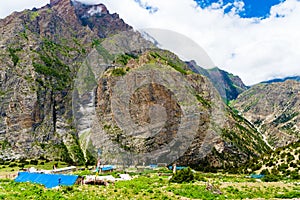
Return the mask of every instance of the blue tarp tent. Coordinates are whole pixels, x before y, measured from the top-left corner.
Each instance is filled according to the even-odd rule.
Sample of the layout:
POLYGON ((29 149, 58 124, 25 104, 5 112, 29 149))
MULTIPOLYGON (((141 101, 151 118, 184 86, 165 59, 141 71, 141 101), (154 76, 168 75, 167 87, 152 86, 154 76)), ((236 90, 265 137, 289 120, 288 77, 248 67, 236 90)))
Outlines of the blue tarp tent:
POLYGON ((17 182, 28 182, 42 184, 47 188, 52 188, 60 185, 67 186, 71 186, 75 184, 79 176, 75 175, 71 175, 53 174, 48 174, 34 173, 24 172, 20 172, 19 171, 18 176, 15 180, 17 182))
POLYGON ((115 169, 116 168, 112 165, 106 165, 102 167, 101 170, 104 171, 110 171, 115 169))
POLYGON ((154 164, 150 164, 149 167, 155 169, 153 168, 158 168, 158 165, 154 164))
MULTIPOLYGON (((181 170, 186 168, 188 167, 180 166, 176 166, 176 170, 181 170)), ((169 169, 172 170, 173 168, 173 166, 169 166, 169 169)))
POLYGON ((266 175, 258 174, 259 175, 255 174, 251 174, 250 176, 251 178, 260 179, 264 177, 266 175))

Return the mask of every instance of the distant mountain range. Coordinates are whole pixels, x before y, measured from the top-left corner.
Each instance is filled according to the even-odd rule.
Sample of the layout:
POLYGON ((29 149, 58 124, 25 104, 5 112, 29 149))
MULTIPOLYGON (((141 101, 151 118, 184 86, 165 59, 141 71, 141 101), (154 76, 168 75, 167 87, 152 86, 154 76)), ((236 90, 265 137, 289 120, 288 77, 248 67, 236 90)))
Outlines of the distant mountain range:
POLYGON ((281 78, 271 79, 271 80, 260 82, 263 83, 271 83, 284 82, 288 80, 293 80, 299 82, 300 82, 300 76, 288 76, 290 77, 281 78))

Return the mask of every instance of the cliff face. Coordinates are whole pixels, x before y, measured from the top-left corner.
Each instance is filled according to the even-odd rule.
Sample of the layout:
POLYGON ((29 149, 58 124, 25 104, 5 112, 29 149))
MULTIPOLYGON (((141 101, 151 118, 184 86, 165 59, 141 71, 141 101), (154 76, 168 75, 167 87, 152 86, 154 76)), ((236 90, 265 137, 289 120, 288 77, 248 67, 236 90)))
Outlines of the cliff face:
MULTIPOLYGON (((92 48, 94 42, 99 38, 100 30, 95 31, 82 22, 82 14, 87 13, 90 7, 77 3, 75 7, 69 0, 55 0, 41 9, 27 10, 11 15, 0 21, 0 31, 1 35, 0 44, 0 96, 1 100, 0 107, 0 133, 1 149, 0 158, 7 159, 16 159, 22 157, 38 157, 42 155, 46 157, 63 159, 68 161, 83 162, 83 155, 78 144, 77 132, 73 122, 72 101, 73 80, 83 60, 92 48)), ((97 23, 105 25, 105 31, 100 35, 115 34, 122 30, 125 23, 115 15, 111 15, 102 4, 103 16, 97 18, 97 23)), ((93 16, 85 16, 87 20, 93 20, 93 16)))
POLYGON ((115 14, 110 14, 104 5, 84 5, 75 1, 61 0, 54 0, 41 9, 28 10, 14 14, 0 21, 0 99, 0 135, 1 149, 0 158, 5 159, 32 158, 42 156, 52 159, 60 159, 81 164, 97 154, 97 149, 101 149, 106 162, 113 162, 127 164, 147 162, 172 162, 176 160, 180 163, 211 167, 230 167, 238 165, 268 150, 262 138, 252 125, 227 107, 208 79, 189 70, 189 66, 172 53, 156 49, 115 14))
POLYGON ((190 164, 201 169, 208 167, 224 168, 237 166, 251 158, 269 150, 262 138, 253 126, 241 117, 233 112, 225 105, 217 92, 207 78, 189 71, 188 66, 176 56, 170 52, 154 49, 138 54, 132 54, 124 55, 127 59, 117 57, 108 68, 104 70, 98 82, 95 96, 96 100, 96 112, 92 127, 81 135, 82 143, 87 144, 87 149, 102 149, 101 157, 109 163, 129 164, 170 163, 174 161, 183 165, 190 164))
POLYGON ((242 115, 256 126, 266 137, 269 143, 275 148, 284 146, 292 142, 299 140, 299 132, 300 122, 299 117, 300 95, 299 93, 300 85, 297 81, 288 80, 284 82, 278 82, 267 84, 265 83, 256 85, 247 91, 243 93, 233 102, 233 106, 242 113, 242 115))

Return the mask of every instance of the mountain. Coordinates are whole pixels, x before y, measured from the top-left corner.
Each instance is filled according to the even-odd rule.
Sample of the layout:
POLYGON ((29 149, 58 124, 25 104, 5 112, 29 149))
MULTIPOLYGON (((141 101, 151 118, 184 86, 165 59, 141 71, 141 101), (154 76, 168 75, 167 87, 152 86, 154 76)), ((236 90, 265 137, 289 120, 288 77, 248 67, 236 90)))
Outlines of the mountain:
POLYGON ((189 67, 193 72, 201 74, 208 77, 218 91, 225 102, 228 102, 237 98, 238 95, 248 89, 249 87, 246 86, 239 77, 218 68, 206 69, 205 69, 197 65, 194 61, 189 61, 191 62, 187 62, 187 63, 189 67))
POLYGON ((0 45, 0 61, 1 65, 0 72, 1 91, 0 118, 0 138, 2 146, 0 157, 4 159, 16 159, 24 157, 37 157, 41 156, 83 163, 84 155, 79 146, 77 131, 73 120, 72 101, 73 81, 81 64, 94 44, 107 35, 116 34, 124 30, 133 30, 115 14, 111 15, 102 4, 91 6, 80 4, 73 1, 73 5, 67 0, 54 1, 40 9, 26 10, 22 12, 16 12, 0 21, 0 30, 1 34, 0 45), (89 21, 99 25, 90 28, 89 21), (99 12, 91 12, 95 10, 99 12))
POLYGON ((280 82, 284 82, 288 80, 292 80, 300 82, 300 76, 291 76, 283 78, 278 78, 262 82, 263 83, 271 83, 280 82))
POLYGON ((252 160, 244 166, 240 168, 241 172, 243 173, 247 173, 252 172, 252 173, 268 175, 270 174, 287 176, 293 179, 299 179, 299 173, 300 167, 299 169, 300 162, 299 158, 300 154, 300 144, 299 142, 295 142, 283 147, 281 147, 272 152, 268 154, 263 155, 261 158, 254 159, 252 160))
POLYGON ((269 150, 262 137, 250 123, 235 113, 225 105, 218 93, 206 77, 192 72, 187 65, 171 52, 157 49, 152 49, 140 54, 128 57, 126 62, 120 62, 118 57, 111 67, 105 69, 97 84, 96 105, 96 111, 98 118, 98 127, 84 133, 83 138, 90 138, 88 142, 96 148, 101 148, 105 153, 101 156, 112 163, 121 161, 138 164, 155 162, 163 163, 178 157, 177 163, 184 165, 188 164, 200 169, 226 168, 236 166, 269 150), (176 148, 178 144, 182 144, 181 149, 187 144, 185 153, 181 154, 176 148), (145 134, 150 137, 135 137, 145 134), (187 121, 188 115, 194 116, 187 121), (98 137, 100 133, 107 137, 98 137), (128 151, 125 157, 124 149, 128 151))
MULTIPOLYGON (((16 12, 0 21, 0 83, 0 139, 1 147, 0 158, 5 160, 44 157, 50 159, 59 159, 81 165, 87 162, 94 163, 95 157, 100 156, 106 162, 131 165, 152 162, 169 162, 177 160, 178 163, 210 168, 224 168, 241 165, 251 158, 259 156, 269 150, 262 137, 250 123, 225 105, 218 93, 207 78, 190 70, 189 66, 172 53, 155 48, 153 44, 147 41, 115 14, 111 14, 103 4, 87 5, 75 1, 63 0, 51 0, 50 4, 38 9, 16 12)), ((222 77, 229 77, 233 80, 237 79, 223 72, 222 77)))
POLYGON ((300 83, 292 80, 287 80, 283 82, 263 83, 254 86, 240 95, 236 100, 232 102, 232 106, 238 110, 248 120, 255 125, 266 138, 270 145, 276 148, 284 146, 290 143, 298 141, 300 136, 300 117, 299 113, 300 105, 300 83))

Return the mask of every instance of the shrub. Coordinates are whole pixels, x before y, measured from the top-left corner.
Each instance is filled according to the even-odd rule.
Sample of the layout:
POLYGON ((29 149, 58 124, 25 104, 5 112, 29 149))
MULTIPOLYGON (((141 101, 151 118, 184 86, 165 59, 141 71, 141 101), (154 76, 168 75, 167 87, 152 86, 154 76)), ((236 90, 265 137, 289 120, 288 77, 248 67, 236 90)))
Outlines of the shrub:
POLYGON ((112 75, 115 76, 124 76, 126 74, 126 70, 125 72, 124 68, 116 68, 112 70, 112 75))
POLYGON ((31 160, 29 163, 29 164, 34 165, 38 165, 38 160, 31 160))
POLYGON ((284 172, 286 172, 286 169, 290 168, 289 167, 289 165, 285 163, 283 165, 282 163, 279 167, 278 165, 278 170, 284 172))
POLYGON ((191 168, 184 168, 186 169, 179 170, 174 174, 170 180, 170 182, 177 183, 192 182, 194 179, 195 178, 193 172, 192 173, 191 168))
POLYGON ((280 180, 281 179, 277 176, 270 174, 266 175, 262 178, 262 181, 267 182, 276 182, 280 180))
POLYGON ((288 165, 293 168, 297 168, 297 164, 293 162, 292 162, 288 165))
POLYGON ((11 163, 10 162, 9 167, 16 167, 18 165, 15 163, 11 163))
POLYGON ((24 166, 24 163, 21 163, 19 164, 18 165, 19 168, 24 168, 25 164, 24 166))
POLYGON ((297 171, 293 171, 290 175, 291 179, 298 180, 300 179, 300 176, 298 172, 297 171))
POLYGON ((265 169, 261 171, 261 174, 266 175, 270 174, 269 170, 267 169, 265 169))

